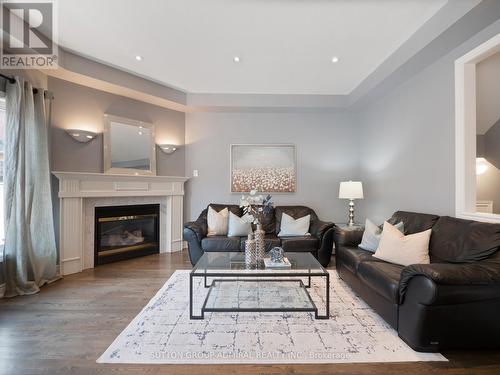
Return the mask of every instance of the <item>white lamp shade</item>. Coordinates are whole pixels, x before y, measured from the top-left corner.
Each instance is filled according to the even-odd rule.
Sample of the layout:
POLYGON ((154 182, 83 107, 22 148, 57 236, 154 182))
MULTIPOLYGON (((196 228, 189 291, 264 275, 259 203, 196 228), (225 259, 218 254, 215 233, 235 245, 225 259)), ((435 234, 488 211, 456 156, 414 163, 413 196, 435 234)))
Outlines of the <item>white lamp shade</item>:
POLYGON ((342 182, 340 183, 339 194, 339 198, 342 199, 363 199, 363 192, 362 183, 359 181, 345 181, 347 182, 342 182))

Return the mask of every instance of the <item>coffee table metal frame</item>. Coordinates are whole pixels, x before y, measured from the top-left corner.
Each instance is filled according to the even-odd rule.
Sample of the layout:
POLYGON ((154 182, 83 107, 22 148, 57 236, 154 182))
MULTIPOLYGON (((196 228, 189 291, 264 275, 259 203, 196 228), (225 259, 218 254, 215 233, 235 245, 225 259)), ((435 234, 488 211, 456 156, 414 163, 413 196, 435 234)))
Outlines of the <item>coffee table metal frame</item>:
MULTIPOLYGON (((316 319, 329 319, 330 291, 330 275, 318 262, 319 270, 309 270, 289 272, 280 269, 277 273, 263 272, 263 268, 250 271, 246 269, 242 269, 241 271, 232 269, 231 272, 217 272, 217 270, 204 269, 202 273, 196 267, 190 272, 189 285, 189 299, 190 319, 204 319, 204 312, 314 312, 316 319), (297 308, 290 307, 268 308, 264 307, 248 308, 243 308, 235 307, 227 308, 207 307, 207 302, 213 290, 218 282, 298 282, 300 287, 303 288, 312 306, 297 308), (318 314, 318 309, 307 290, 311 285, 311 277, 316 277, 325 278, 326 283, 325 298, 325 315, 318 314), (201 277, 204 279, 204 287, 209 289, 202 306, 200 315, 193 314, 193 294, 194 278, 201 277), (308 281, 306 286, 301 279, 291 279, 289 278, 307 277, 308 281), (214 278, 209 285, 207 283, 207 278, 214 278)), ((312 254, 308 254, 312 257, 312 254)))

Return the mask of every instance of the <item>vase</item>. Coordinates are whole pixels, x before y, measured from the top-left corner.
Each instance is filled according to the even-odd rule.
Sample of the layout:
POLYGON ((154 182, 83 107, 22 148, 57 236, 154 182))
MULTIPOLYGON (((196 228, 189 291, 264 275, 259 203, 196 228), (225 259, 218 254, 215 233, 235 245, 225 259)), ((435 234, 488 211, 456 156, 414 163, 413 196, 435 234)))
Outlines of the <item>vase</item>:
POLYGON ((252 233, 248 235, 248 239, 245 242, 245 264, 247 268, 255 268, 257 264, 257 257, 256 242, 254 238, 252 233))
POLYGON ((265 254, 265 240, 264 242, 265 232, 259 222, 256 229, 254 232, 254 236, 256 244, 257 261, 258 263, 262 261, 263 261, 265 254))

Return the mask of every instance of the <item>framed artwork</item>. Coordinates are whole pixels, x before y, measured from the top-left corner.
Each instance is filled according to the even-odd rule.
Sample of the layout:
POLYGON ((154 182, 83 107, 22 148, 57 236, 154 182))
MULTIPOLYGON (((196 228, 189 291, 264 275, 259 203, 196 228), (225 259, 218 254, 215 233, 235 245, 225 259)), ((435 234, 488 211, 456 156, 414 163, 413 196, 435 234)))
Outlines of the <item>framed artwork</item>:
POLYGON ((296 190, 296 147, 292 144, 233 144, 230 151, 231 165, 231 193, 246 193, 253 190, 264 193, 294 193, 296 190))

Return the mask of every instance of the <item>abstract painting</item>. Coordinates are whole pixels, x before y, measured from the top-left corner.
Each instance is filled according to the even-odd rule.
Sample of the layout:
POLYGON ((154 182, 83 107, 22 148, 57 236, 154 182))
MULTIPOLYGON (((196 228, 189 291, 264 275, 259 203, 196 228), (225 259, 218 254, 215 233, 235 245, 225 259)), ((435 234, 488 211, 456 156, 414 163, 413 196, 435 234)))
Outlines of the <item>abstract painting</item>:
POLYGON ((292 193, 296 191, 296 158, 295 145, 285 144, 233 144, 231 147, 231 192, 235 193, 246 192, 253 190, 260 192, 271 193, 292 193))

